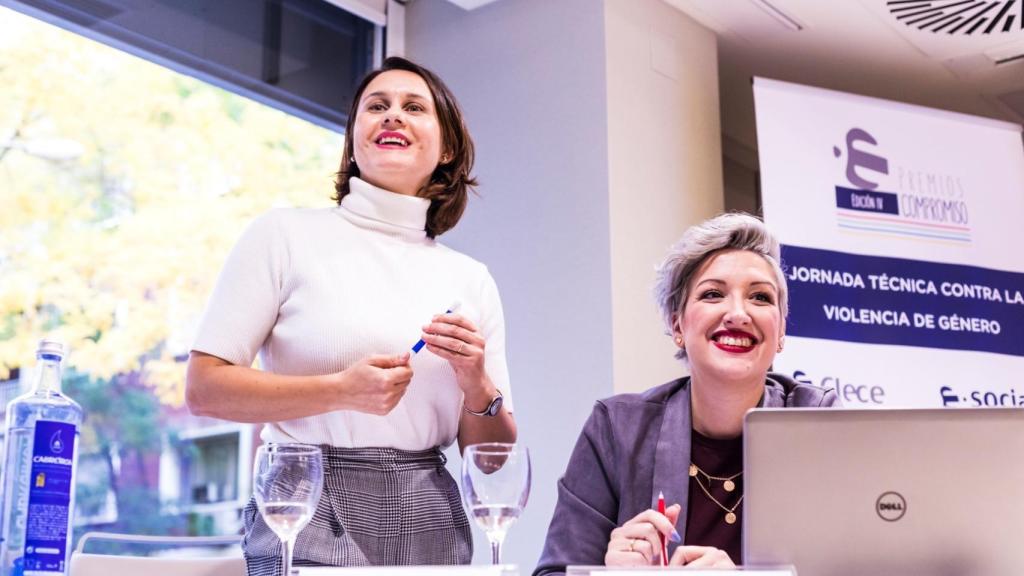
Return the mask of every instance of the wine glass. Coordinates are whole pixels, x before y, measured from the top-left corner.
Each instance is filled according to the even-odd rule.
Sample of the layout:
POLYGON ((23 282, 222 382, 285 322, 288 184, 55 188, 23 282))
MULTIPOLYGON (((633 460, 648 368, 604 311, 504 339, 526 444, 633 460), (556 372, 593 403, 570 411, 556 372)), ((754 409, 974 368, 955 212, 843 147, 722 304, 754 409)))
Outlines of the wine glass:
POLYGON ((520 515, 528 500, 531 481, 531 469, 528 449, 524 446, 507 443, 484 443, 467 446, 463 455, 462 477, 463 483, 463 497, 471 515, 486 533, 491 546, 493 565, 501 564, 501 547, 510 526, 520 515))
POLYGON ((304 444, 268 443, 259 447, 256 454, 253 475, 254 496, 260 512, 265 522, 280 538, 284 547, 283 562, 284 576, 290 576, 294 543, 298 534, 309 522, 320 498, 323 481, 322 453, 318 447, 304 444))

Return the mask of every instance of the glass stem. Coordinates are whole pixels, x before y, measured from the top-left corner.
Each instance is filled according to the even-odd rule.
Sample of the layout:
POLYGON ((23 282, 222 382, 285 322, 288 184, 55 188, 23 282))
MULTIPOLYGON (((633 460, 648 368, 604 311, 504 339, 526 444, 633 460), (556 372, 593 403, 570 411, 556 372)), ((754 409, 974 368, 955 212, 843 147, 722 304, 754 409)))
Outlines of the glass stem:
POLYGON ((501 540, 495 539, 490 542, 491 546, 492 565, 501 565, 501 540))
POLYGON ((284 539, 282 541, 284 550, 283 557, 283 576, 291 576, 292 561, 293 539, 284 539))
POLYGON ((499 565, 502 563, 501 556, 501 550, 506 534, 505 530, 499 530, 494 532, 488 532, 487 535, 491 548, 492 565, 499 565))

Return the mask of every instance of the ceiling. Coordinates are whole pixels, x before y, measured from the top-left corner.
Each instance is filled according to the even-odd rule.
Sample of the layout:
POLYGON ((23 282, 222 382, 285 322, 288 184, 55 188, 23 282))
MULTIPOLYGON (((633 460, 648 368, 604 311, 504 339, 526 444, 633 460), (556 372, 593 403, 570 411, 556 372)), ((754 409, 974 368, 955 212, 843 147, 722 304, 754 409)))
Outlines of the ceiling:
POLYGON ((717 33, 720 80, 722 125, 725 153, 738 159, 756 149, 751 76, 759 76, 1016 122, 1024 124, 1024 0, 663 0, 717 33))

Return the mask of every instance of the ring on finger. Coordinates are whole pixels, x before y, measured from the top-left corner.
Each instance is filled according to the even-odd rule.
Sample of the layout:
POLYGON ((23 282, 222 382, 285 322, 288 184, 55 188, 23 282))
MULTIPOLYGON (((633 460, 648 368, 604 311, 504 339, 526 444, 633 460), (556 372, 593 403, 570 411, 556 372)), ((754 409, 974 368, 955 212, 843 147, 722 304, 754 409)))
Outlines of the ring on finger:
POLYGON ((630 538, 629 541, 629 551, 632 552, 636 552, 635 547, 636 539, 630 538))
POLYGON ((454 352, 460 356, 465 345, 465 341, 461 341, 458 347, 454 352))

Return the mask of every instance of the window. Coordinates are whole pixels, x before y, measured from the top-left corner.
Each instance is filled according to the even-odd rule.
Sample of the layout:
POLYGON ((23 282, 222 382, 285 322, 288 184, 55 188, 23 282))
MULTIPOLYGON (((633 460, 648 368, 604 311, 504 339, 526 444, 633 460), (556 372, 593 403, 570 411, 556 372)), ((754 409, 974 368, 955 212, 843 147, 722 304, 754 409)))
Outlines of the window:
POLYGON ((232 506, 244 506, 250 492, 248 469, 251 465, 253 450, 251 425, 227 425, 193 429, 182 433, 175 442, 169 442, 168 446, 173 451, 167 472, 178 471, 177 480, 177 504, 184 509, 202 510, 203 506, 226 503, 232 506))
POLYGON ((30 385, 29 381, 30 377, 30 371, 26 370, 24 371, 17 368, 11 370, 5 379, 0 379, 0 415, 4 415, 8 403, 12 400, 26 391, 30 385))
POLYGON ((191 427, 179 433, 176 438, 166 437, 160 463, 160 494, 166 511, 173 514, 208 515, 206 527, 196 531, 202 533, 230 533, 240 529, 237 512, 245 506, 251 493, 251 468, 254 450, 255 426, 240 424, 224 424, 202 427, 191 427))
MULTIPOLYGON (((184 363, 197 324, 224 258, 247 224, 260 213, 277 206, 332 207, 333 179, 343 145, 342 135, 247 98, 5 8, 0 8, 0 163, 0 375, 0 396, 13 397, 29 380, 36 342, 47 334, 69 343, 62 388, 85 409, 86 420, 80 432, 75 534, 94 529, 141 534, 237 534, 241 510, 248 500, 255 427, 191 416, 184 406, 184 363)), ((188 0, 163 4, 200 5, 188 0)))
POLYGON ((74 526, 89 526, 111 524, 118 520, 117 495, 113 487, 120 469, 115 449, 113 459, 108 459, 106 454, 99 452, 79 453, 76 488, 76 505, 74 526))
POLYGON ((8 0, 11 6, 65 28, 240 93, 318 123, 343 128, 358 80, 379 61, 383 29, 324 0, 8 0))

